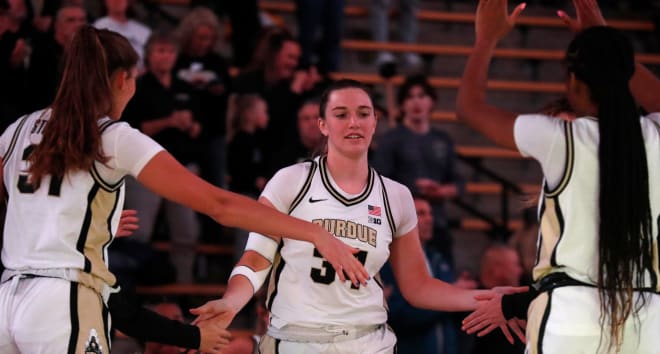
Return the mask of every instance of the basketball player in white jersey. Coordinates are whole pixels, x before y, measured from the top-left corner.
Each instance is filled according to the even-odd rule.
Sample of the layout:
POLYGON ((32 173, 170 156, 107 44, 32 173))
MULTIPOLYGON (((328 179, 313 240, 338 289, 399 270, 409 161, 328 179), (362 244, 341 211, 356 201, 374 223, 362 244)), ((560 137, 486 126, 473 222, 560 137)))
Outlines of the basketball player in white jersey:
MULTIPOLYGON (((579 18, 575 22, 560 11, 560 16, 578 33, 567 48, 565 61, 567 65, 567 97, 578 118, 570 122, 543 115, 516 115, 488 104, 484 98, 489 64, 498 41, 510 31, 525 5, 520 5, 507 17, 507 0, 481 0, 477 10, 475 47, 468 61, 457 99, 458 117, 498 144, 515 149, 537 160, 541 165, 545 179, 539 209, 541 224, 536 265, 533 274, 539 292, 527 311, 527 353, 658 353, 660 348, 660 273, 658 237, 660 218, 660 112, 660 94, 660 81, 640 64, 635 64, 633 47, 623 33, 606 26, 595 0, 573 0, 579 18), (640 117, 637 102, 650 114, 640 117)), ((487 320, 494 312, 510 307, 496 296, 490 305, 466 318, 465 325, 471 333, 497 321, 487 320)))
POLYGON ((260 287, 272 265, 266 305, 271 314, 268 331, 260 342, 260 352, 265 354, 284 353, 394 353, 396 338, 386 324, 387 312, 382 286, 376 274, 389 259, 404 297, 414 306, 445 311, 462 311, 476 307, 475 294, 492 295, 492 291, 464 290, 433 278, 429 274, 419 241, 415 208, 410 191, 404 186, 380 175, 368 166, 367 153, 376 125, 372 101, 363 85, 351 80, 342 80, 331 85, 321 99, 319 125, 321 132, 328 138, 327 155, 282 169, 267 184, 260 201, 278 210, 322 226, 343 242, 360 250, 356 255, 374 278, 366 286, 341 281, 313 245, 288 238, 288 233, 265 235, 251 234, 243 257, 233 272, 224 298, 193 311, 204 319, 217 314, 229 322, 260 287))
MULTIPOLYGON (((113 32, 85 26, 78 31, 68 51, 61 84, 52 107, 23 117, 9 127, 0 138, 0 153, 2 164, 2 182, 9 198, 3 240, 2 261, 5 266, 0 285, 0 353, 109 353, 108 333, 109 321, 106 302, 110 294, 117 291, 115 277, 108 271, 106 250, 115 233, 123 204, 123 177, 129 173, 158 194, 210 216, 223 224, 277 234, 294 231, 296 238, 314 242, 324 255, 333 259, 333 266, 349 269, 348 276, 354 282, 366 282, 367 274, 350 249, 318 226, 289 217, 248 199, 214 187, 191 174, 157 144, 125 123, 116 122, 135 90, 137 56, 126 39, 113 32)), ((217 350, 227 341, 219 335, 217 350)))

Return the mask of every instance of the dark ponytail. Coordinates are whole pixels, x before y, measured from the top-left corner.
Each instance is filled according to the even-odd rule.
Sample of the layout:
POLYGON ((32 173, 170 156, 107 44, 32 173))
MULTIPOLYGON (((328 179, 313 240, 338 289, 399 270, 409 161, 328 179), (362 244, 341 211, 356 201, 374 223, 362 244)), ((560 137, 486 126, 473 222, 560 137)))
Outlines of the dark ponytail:
POLYGON ((51 116, 43 132, 42 141, 36 146, 29 159, 31 163, 30 172, 33 185, 38 186, 45 174, 61 179, 70 170, 88 170, 95 160, 106 162, 107 158, 102 151, 101 138, 97 120, 109 114, 112 108, 113 99, 110 79, 110 75, 119 69, 130 71, 137 63, 137 55, 125 38, 111 31, 94 29, 90 26, 83 26, 75 35, 67 51, 62 77, 55 99, 51 107, 51 116))
POLYGON ((640 115, 629 87, 629 81, 634 72, 634 54, 632 46, 623 33, 608 27, 592 27, 577 35, 569 47, 567 53, 568 70, 589 87, 592 100, 598 107, 599 143, 598 151, 599 163, 599 236, 599 262, 598 285, 601 303, 601 325, 608 324, 610 339, 609 347, 615 346, 620 349, 624 324, 630 313, 635 317, 648 300, 644 293, 636 303, 633 299, 633 290, 644 288, 645 274, 652 274, 652 221, 650 211, 648 171, 644 141, 640 121, 640 115))

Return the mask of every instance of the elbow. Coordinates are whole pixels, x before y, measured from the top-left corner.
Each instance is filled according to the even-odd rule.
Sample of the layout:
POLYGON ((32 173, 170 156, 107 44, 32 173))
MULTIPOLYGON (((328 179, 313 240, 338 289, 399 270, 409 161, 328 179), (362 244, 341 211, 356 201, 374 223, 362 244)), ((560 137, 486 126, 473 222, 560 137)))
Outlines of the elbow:
POLYGON ((228 192, 219 190, 214 197, 210 206, 209 207, 207 215, 213 219, 213 220, 222 225, 231 227, 236 226, 232 224, 233 217, 232 219, 231 215, 232 211, 231 203, 229 199, 228 192))

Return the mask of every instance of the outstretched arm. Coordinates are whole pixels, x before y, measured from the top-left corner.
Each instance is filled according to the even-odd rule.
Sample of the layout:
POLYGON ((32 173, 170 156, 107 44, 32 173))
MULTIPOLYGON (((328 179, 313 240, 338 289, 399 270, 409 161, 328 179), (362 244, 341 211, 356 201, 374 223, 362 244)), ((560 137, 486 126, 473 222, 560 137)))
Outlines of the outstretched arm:
POLYGON ((285 215, 272 208, 256 202, 251 199, 216 187, 195 176, 176 161, 169 153, 162 151, 152 158, 141 171, 137 177, 138 181, 157 194, 210 216, 220 224, 249 230, 268 235, 285 235, 291 238, 314 243, 321 253, 336 270, 342 281, 346 280, 341 270, 345 270, 353 284, 361 283, 365 284, 369 276, 366 270, 352 254, 358 251, 349 247, 328 233, 317 225, 285 215))
POLYGON ((418 234, 418 229, 414 227, 412 231, 394 240, 391 245, 390 263, 396 280, 403 296, 411 305, 420 308, 442 311, 471 311, 477 307, 477 302, 474 297, 479 294, 487 294, 491 292, 483 290, 467 290, 459 288, 438 279, 431 277, 426 266, 418 234))
POLYGON ((507 0, 481 0, 478 5, 475 27, 476 31, 476 41, 472 52, 467 62, 458 92, 456 107, 458 119, 466 122, 469 126, 499 145, 507 148, 516 149, 513 132, 516 114, 496 107, 487 103, 486 98, 486 91, 488 75, 491 60, 498 41, 502 38, 512 29, 516 19, 525 7, 525 3, 518 5, 511 15, 507 15, 507 0))

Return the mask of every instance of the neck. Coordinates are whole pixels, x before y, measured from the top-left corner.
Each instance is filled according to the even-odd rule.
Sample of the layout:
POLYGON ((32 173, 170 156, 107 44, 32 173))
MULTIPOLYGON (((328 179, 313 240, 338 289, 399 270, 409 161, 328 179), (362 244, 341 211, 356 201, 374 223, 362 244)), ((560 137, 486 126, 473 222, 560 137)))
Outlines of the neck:
POLYGON ((430 123, 428 119, 420 119, 404 118, 403 123, 405 127, 418 134, 424 134, 429 132, 430 128, 430 123))
POLYGON ((369 169, 367 155, 365 154, 356 159, 345 156, 338 153, 329 153, 327 160, 327 167, 334 180, 342 190, 353 195, 361 192, 367 183, 369 169))

